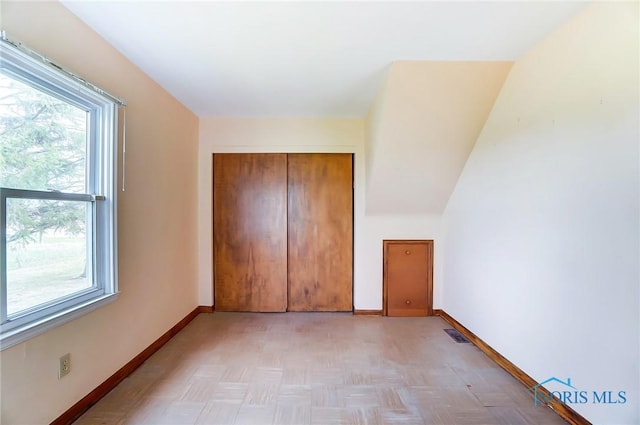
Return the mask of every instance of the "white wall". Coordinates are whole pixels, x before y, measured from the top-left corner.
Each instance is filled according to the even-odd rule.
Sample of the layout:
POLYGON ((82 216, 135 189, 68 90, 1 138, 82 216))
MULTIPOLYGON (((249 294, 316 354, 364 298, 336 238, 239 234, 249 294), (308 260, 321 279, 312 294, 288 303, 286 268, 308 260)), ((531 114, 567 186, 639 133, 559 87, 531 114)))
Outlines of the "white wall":
MULTIPOLYGON (((439 238, 440 219, 426 216, 366 216, 364 209, 365 183, 364 133, 364 119, 284 118, 205 118, 200 120, 200 133, 198 179, 199 207, 198 221, 199 235, 199 299, 201 305, 212 305, 213 300, 212 263, 212 188, 211 168, 212 153, 249 152, 339 152, 354 153, 355 175, 354 214, 354 307, 360 310, 382 310, 382 242, 383 238, 396 239, 406 238, 421 239, 439 238)), ((434 307, 439 308, 440 281, 439 244, 435 241, 434 288, 434 307)))
POLYGON ((638 3, 594 3, 547 37, 514 65, 458 182, 444 216, 446 228, 443 309, 539 382, 553 376, 563 379, 570 377, 575 388, 588 391, 627 390, 626 405, 573 404, 573 408, 594 423, 639 424, 639 359, 640 355, 639 276, 639 88, 638 3))

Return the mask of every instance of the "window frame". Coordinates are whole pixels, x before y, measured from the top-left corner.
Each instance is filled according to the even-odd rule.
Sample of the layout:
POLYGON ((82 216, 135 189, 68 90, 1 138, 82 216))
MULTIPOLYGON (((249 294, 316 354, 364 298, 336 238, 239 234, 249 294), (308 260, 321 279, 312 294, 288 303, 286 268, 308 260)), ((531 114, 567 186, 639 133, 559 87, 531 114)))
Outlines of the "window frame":
POLYGON ((86 166, 86 193, 73 193, 12 188, 0 188, 0 350, 3 350, 115 300, 118 293, 117 267, 117 156, 118 108, 121 104, 112 97, 91 85, 66 72, 45 58, 7 42, 3 35, 0 45, 0 66, 4 74, 83 110, 88 113, 86 166), (8 199, 38 199, 83 202, 91 206, 91 213, 87 215, 87 236, 91 238, 91 249, 87 248, 87 264, 91 258, 92 286, 71 294, 7 316, 6 208, 8 199))

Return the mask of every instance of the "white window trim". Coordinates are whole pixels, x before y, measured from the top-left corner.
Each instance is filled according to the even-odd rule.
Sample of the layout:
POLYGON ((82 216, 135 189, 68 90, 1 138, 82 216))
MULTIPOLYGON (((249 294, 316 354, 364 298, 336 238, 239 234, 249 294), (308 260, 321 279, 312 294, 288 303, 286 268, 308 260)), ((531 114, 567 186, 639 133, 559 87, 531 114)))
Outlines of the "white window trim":
MULTIPOLYGON (((87 157, 91 173, 88 177, 90 194, 71 194, 14 189, 3 189, 0 198, 2 211, 0 215, 6 219, 6 198, 26 198, 72 200, 93 202, 93 226, 92 233, 94 244, 93 252, 94 280, 96 287, 90 290, 77 292, 70 296, 31 310, 26 314, 17 315, 7 322, 6 311, 0 313, 0 351, 8 348, 114 301, 118 295, 117 269, 117 128, 117 108, 124 103, 89 84, 81 84, 68 73, 60 70, 58 66, 31 51, 26 51, 15 44, 6 42, 5 33, 0 44, 0 65, 5 72, 69 103, 91 112, 90 142, 87 157), (96 148, 100 150, 89 151, 96 148)), ((3 269, 0 273, 0 294, 6 301, 6 221, 1 223, 0 260, 3 269)))

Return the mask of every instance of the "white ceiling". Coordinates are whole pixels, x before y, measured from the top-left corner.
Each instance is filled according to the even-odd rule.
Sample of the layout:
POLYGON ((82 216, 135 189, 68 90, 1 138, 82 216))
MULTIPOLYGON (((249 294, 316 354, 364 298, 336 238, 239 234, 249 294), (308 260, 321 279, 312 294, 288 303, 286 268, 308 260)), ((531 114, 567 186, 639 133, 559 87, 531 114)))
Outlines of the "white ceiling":
POLYGON ((308 116, 361 117, 365 115, 383 79, 386 67, 394 60, 469 61, 516 60, 553 29, 586 4, 571 2, 291 2, 82 1, 62 0, 68 8, 197 115, 202 116, 308 116))

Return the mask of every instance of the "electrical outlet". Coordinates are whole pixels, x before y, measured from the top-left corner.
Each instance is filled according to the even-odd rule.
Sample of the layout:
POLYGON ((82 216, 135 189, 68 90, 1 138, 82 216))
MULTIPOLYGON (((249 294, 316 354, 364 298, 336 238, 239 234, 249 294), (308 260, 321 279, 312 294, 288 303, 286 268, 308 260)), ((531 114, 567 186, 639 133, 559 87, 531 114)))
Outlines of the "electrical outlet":
POLYGON ((68 353, 59 358, 59 379, 65 376, 71 372, 71 364, 70 353, 68 353))

